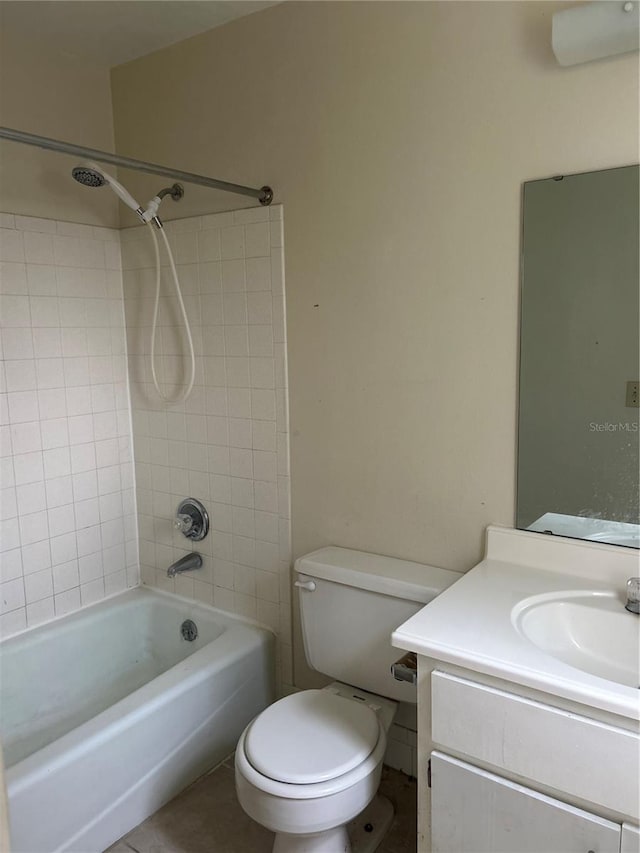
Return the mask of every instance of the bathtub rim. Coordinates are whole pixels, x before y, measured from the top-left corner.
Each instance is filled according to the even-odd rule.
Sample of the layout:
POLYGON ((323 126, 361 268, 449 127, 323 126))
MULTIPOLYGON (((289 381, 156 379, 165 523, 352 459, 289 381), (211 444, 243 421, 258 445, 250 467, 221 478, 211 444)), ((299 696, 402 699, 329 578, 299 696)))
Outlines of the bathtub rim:
POLYGON ((67 613, 56 615, 36 625, 29 626, 6 636, 0 636, 0 650, 7 644, 63 621, 69 621, 94 609, 106 609, 105 605, 118 598, 130 595, 154 597, 158 596, 169 600, 181 602, 191 607, 199 607, 214 613, 219 614, 225 619, 245 625, 256 627, 267 631, 277 637, 278 635, 274 628, 256 619, 233 613, 202 601, 138 582, 138 584, 116 592, 67 613))

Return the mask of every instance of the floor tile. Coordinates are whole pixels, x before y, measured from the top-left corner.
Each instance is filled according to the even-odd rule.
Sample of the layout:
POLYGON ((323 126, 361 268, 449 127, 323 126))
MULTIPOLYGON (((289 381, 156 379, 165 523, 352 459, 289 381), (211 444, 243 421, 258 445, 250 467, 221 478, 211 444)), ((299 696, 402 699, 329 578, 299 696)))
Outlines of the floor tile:
MULTIPOLYGON (((238 804, 235 792, 233 762, 228 760, 208 775, 204 776, 111 847, 105 853, 271 853, 274 835, 250 819, 238 804)), ((379 791, 391 800, 395 811, 393 823, 377 853, 416 853, 416 782, 398 771, 384 767, 379 791)))

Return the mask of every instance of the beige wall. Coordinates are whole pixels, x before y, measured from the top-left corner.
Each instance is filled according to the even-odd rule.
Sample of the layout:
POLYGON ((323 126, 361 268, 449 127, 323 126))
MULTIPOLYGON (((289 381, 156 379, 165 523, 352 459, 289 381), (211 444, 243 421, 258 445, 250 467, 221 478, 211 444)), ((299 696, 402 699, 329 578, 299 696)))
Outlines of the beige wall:
MULTIPOLYGON (((281 4, 119 68, 112 75, 117 149, 248 184, 272 183, 288 221, 286 269, 291 410, 293 538, 295 555, 329 542, 467 570, 479 558, 484 526, 490 522, 513 523, 514 485, 520 187, 529 178, 631 163, 638 158, 638 65, 637 54, 562 70, 550 50, 550 22, 556 3, 311 3, 281 4)), ((229 207, 228 195, 190 190, 179 215, 229 207)))
MULTIPOLYGON (((109 73, 107 68, 95 66, 58 51, 54 43, 38 43, 2 26, 2 11, 0 3, 0 125, 104 150, 113 150, 113 127, 109 73)), ((117 202, 107 190, 91 192, 72 181, 69 172, 78 159, 2 140, 0 144, 0 211, 105 226, 117 226, 117 202)))

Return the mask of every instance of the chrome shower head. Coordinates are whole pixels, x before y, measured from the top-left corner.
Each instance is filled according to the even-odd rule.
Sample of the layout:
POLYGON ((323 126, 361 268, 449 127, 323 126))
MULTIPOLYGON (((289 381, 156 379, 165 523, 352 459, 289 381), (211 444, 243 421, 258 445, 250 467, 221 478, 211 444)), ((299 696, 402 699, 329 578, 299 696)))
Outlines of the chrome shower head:
POLYGON ((85 186, 92 187, 99 187, 104 186, 107 182, 103 174, 96 170, 87 166, 77 166, 72 169, 72 176, 76 181, 85 186))

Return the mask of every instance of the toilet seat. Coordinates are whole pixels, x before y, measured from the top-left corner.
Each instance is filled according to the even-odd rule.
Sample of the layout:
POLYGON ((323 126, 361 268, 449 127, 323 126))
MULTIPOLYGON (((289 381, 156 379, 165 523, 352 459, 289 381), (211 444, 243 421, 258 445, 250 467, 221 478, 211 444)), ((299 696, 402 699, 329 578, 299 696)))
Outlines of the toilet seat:
POLYGON ((266 795, 285 800, 310 800, 331 797, 358 785, 369 776, 375 775, 382 761, 386 748, 387 741, 385 728, 381 720, 376 717, 378 727, 377 740, 373 750, 361 763, 342 775, 315 783, 295 784, 277 781, 262 773, 255 768, 248 758, 245 746, 247 736, 252 727, 260 718, 260 716, 248 725, 238 741, 235 758, 236 774, 243 779, 245 783, 266 795))
POLYGON ((247 730, 244 742, 244 753, 251 766, 261 775, 277 782, 298 785, 313 785, 342 777, 361 765, 375 749, 380 737, 379 721, 374 711, 366 705, 325 690, 306 690, 288 696, 271 705, 256 718, 247 730))

